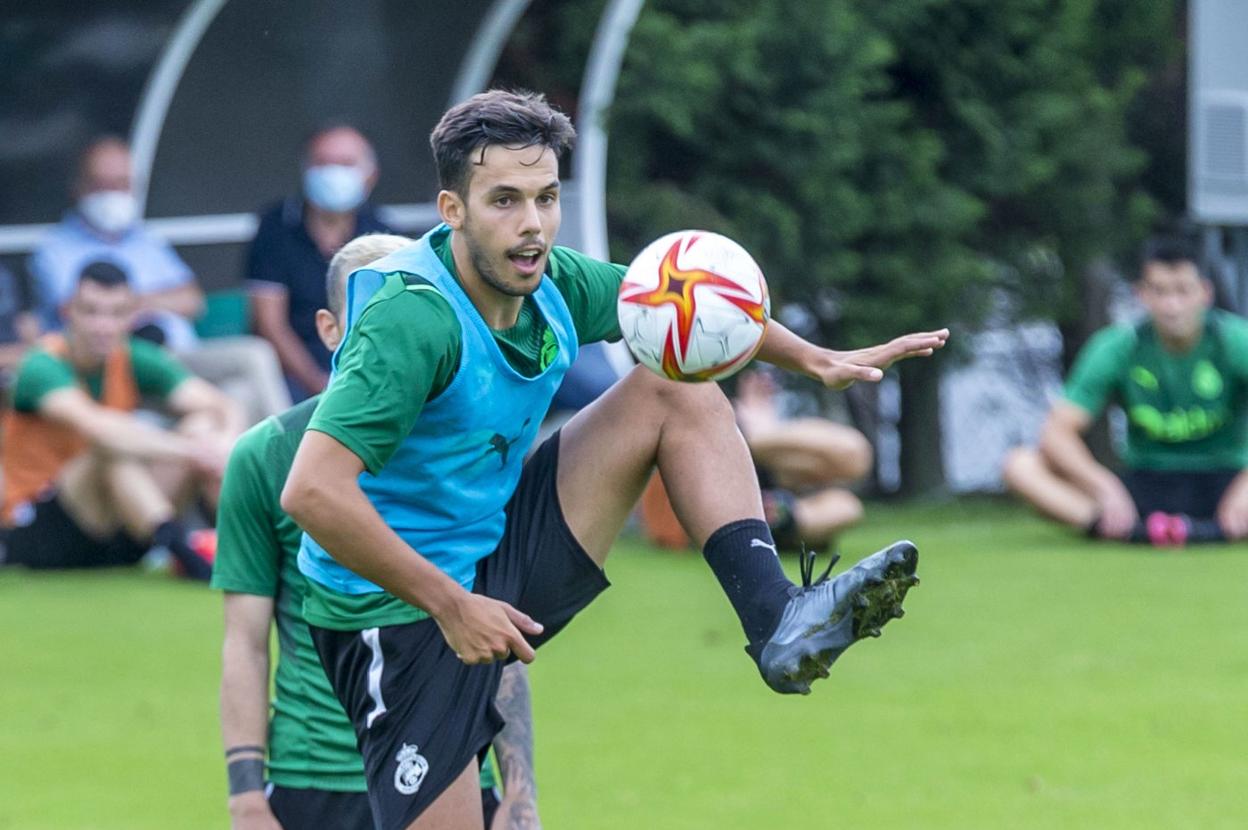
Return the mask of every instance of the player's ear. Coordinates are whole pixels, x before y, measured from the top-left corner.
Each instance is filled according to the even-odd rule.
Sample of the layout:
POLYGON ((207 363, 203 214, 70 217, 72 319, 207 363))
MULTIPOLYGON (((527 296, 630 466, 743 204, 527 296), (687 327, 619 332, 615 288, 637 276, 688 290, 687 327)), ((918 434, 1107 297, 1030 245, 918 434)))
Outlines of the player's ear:
POLYGON ((465 206, 463 200, 458 193, 448 190, 442 190, 438 193, 437 202, 438 210, 442 220, 454 230, 459 230, 462 226, 464 218, 465 206))
POLYGON ((329 351, 334 351, 340 343, 342 338, 342 331, 338 321, 329 310, 322 308, 315 313, 315 324, 319 338, 329 351))

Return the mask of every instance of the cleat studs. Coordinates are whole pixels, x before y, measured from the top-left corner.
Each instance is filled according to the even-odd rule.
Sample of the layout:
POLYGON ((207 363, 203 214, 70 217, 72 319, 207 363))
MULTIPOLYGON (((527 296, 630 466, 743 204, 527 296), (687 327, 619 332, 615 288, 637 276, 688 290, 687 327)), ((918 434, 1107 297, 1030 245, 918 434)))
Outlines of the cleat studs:
POLYGON ((904 617, 905 613, 904 609, 900 607, 895 607, 892 612, 892 618, 898 619, 904 617))

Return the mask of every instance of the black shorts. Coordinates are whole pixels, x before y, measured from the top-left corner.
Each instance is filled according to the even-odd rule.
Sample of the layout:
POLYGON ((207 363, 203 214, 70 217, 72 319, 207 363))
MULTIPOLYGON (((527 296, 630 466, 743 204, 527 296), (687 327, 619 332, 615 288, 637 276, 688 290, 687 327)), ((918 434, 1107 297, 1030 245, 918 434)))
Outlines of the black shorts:
MULTIPOLYGON (((356 631, 337 631, 311 626, 314 641, 333 688, 355 728, 364 760, 370 802, 379 830, 400 830, 407 827, 462 773, 474 756, 482 755, 504 723, 493 704, 504 664, 465 666, 448 647, 435 621, 428 619, 414 623, 356 631)), ((541 635, 527 638, 536 648, 551 638, 610 584, 572 534, 559 507, 556 486, 559 434, 548 439, 526 463, 517 489, 508 503, 506 531, 495 551, 477 564, 474 592, 510 603, 545 626, 541 635)))
POLYGON ((268 799, 270 808, 284 830, 324 830, 329 827, 338 830, 374 830, 374 824, 367 796, 364 792, 344 792, 315 789, 293 788, 274 785, 269 788, 268 799))
POLYGON ((1142 519, 1154 512, 1180 514, 1199 519, 1214 518, 1221 498, 1231 483, 1241 471, 1237 469, 1202 471, 1165 471, 1136 469, 1126 471, 1120 476, 1131 496, 1142 519))
POLYGON ((9 530, 6 542, 6 562, 38 569, 66 569, 133 565, 143 557, 149 546, 136 541, 120 530, 109 538, 96 539, 82 530, 61 503, 55 492, 50 492, 40 500, 20 509, 18 518, 27 520, 22 524, 9 530))

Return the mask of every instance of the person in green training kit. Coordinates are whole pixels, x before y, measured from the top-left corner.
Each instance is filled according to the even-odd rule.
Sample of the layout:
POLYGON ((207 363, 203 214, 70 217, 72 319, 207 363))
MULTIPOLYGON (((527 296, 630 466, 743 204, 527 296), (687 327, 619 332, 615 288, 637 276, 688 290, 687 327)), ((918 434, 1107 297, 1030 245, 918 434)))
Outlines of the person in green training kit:
POLYGON ((1038 449, 1017 449, 1007 457, 1003 472, 1007 485, 1044 514, 1098 537, 1173 546, 1194 542, 1237 540, 1248 534, 1248 321, 1212 307, 1213 288, 1199 271, 1194 250, 1181 239, 1156 238, 1146 245, 1135 291, 1148 314, 1139 324, 1111 326, 1095 334, 1079 354, 1059 400, 1046 419, 1038 449), (1116 475, 1094 459, 1081 437, 1111 400, 1121 404, 1129 421, 1122 474, 1116 475))
MULTIPOLYGON (((581 344, 621 337, 615 309, 624 268, 554 245, 561 221, 559 161, 576 134, 569 119, 535 93, 492 90, 471 97, 445 113, 429 139, 438 170, 440 224, 416 242, 352 274, 347 288, 347 336, 334 361, 332 379, 305 433, 280 501, 305 531, 298 567, 310 582, 305 614, 320 658, 359 735, 378 830, 471 830, 482 822, 475 787, 478 757, 503 724, 492 702, 507 660, 526 661, 608 585, 602 564, 657 464, 684 527, 702 550, 742 626, 749 655, 765 683, 779 693, 806 694, 847 648, 901 615, 904 595, 917 580, 916 546, 901 540, 834 577, 793 584, 785 575, 766 524, 752 463, 726 397, 714 383, 678 383, 638 366, 533 451, 540 423, 581 344)), ((816 346, 771 320, 757 356, 839 390, 856 381, 878 381, 893 361, 930 354, 945 344, 948 330, 909 334, 867 349, 841 353, 816 346)))
MULTIPOLYGON (((220 714, 230 780, 230 810, 233 830, 293 830, 332 827, 336 830, 372 830, 373 824, 355 735, 325 676, 301 617, 305 583, 295 563, 302 532, 277 502, 296 449, 317 403, 315 397, 253 427, 240 439, 228 463, 221 499, 218 548, 211 585, 225 592, 225 634, 220 714), (271 721, 269 702, 269 631, 275 619, 280 648, 271 721), (268 788, 264 773, 267 744, 268 788)), ((518 663, 503 675, 495 705, 508 722, 493 744, 505 774, 505 795, 499 805, 492 765, 483 764, 480 779, 485 826, 501 829, 537 827, 527 669, 518 663)), ((333 258, 327 275, 329 308, 317 311, 317 332, 331 351, 341 339, 340 323, 346 274, 413 241, 401 236, 371 233, 349 242, 333 258)))

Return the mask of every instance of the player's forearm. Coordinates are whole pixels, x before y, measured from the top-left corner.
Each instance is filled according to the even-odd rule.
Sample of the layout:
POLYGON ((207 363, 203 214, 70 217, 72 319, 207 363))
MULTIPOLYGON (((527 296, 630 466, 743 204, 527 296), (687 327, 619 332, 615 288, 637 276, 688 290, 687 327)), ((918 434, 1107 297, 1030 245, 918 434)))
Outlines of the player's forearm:
POLYGON ((535 802, 536 796, 536 787, 533 758, 533 734, 530 690, 526 668, 523 663, 516 662, 509 665, 503 672, 496 698, 496 707, 507 723, 494 739, 493 745, 502 775, 505 792, 509 795, 523 795, 535 802))
POLYGON ((257 332, 272 344, 282 370, 293 377, 306 388, 314 392, 320 391, 324 380, 324 373, 320 367, 291 327, 284 314, 279 316, 271 312, 257 317, 257 332))
POLYGON ((128 415, 101 409, 88 425, 83 425, 86 436, 94 445, 108 452, 123 456, 154 460, 188 460, 194 457, 194 448, 191 442, 179 435, 150 425, 128 415))
POLYGON ((440 618, 452 610, 455 600, 466 592, 460 585, 410 547, 385 523, 354 480, 338 481, 295 475, 293 470, 282 493, 281 506, 306 532, 343 566, 383 588, 404 601, 440 618))
POLYGON ((1118 482, 1111 471, 1096 461, 1080 434, 1068 428, 1050 423, 1043 430, 1040 442, 1040 450, 1051 465, 1086 493, 1097 495, 1118 482))
POLYGON ((795 334, 777 321, 773 319, 768 322, 764 337, 756 356, 760 360, 791 372, 813 376, 811 365, 818 352, 824 351, 795 334))
POLYGON ((220 715, 224 751, 263 757, 267 743, 269 655, 267 639, 260 643, 227 633, 223 649, 222 676, 220 695, 220 715), (240 753, 240 747, 259 747, 257 752, 240 753))

